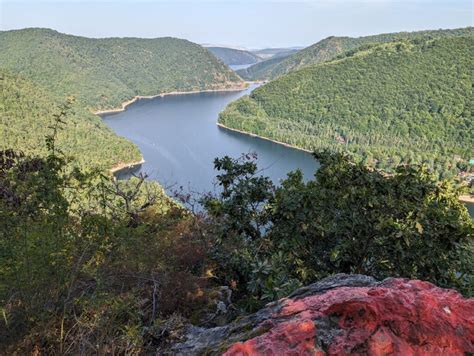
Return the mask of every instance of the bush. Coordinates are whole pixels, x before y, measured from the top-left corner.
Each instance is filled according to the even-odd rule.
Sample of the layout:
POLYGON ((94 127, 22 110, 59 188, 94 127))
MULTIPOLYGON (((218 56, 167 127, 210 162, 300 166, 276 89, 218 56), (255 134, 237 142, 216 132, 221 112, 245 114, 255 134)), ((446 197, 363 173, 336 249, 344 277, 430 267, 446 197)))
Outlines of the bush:
POLYGON ((213 257, 221 264, 226 279, 237 280, 242 293, 258 299, 271 300, 287 292, 289 287, 310 282, 334 273, 360 273, 382 278, 397 276, 427 280, 444 287, 456 288, 467 294, 472 293, 474 255, 472 253, 473 223, 465 207, 458 201, 459 191, 451 181, 439 181, 422 165, 401 165, 392 176, 356 163, 346 156, 321 152, 315 155, 321 164, 314 180, 304 182, 301 172, 291 172, 277 189, 264 177, 258 176, 255 163, 248 159, 243 161, 224 158, 215 162, 216 169, 225 172, 217 177, 224 189, 220 196, 205 198, 205 206, 215 221, 216 246, 213 257))

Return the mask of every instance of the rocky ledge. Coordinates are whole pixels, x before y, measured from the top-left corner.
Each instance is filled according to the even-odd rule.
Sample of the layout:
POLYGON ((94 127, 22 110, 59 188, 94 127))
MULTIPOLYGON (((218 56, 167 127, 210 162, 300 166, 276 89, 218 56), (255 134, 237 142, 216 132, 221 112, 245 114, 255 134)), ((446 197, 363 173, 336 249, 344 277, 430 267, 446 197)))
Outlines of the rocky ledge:
POLYGON ((456 291, 439 288, 430 283, 417 280, 392 278, 379 282, 370 277, 359 275, 336 275, 298 290, 288 297, 268 305, 256 313, 237 320, 223 327, 207 328, 190 327, 187 332, 185 341, 174 346, 173 353, 185 355, 202 354, 249 355, 332 355, 352 354, 387 355, 391 354, 406 355, 461 355, 474 353, 474 299, 465 299, 456 291))

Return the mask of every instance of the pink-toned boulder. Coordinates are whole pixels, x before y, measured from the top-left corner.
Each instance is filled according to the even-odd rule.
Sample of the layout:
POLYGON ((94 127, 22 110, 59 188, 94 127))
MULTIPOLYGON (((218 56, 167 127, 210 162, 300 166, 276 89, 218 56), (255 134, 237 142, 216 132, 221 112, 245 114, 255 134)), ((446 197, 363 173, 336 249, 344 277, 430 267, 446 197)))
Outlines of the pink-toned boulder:
MULTIPOLYGON (((289 297, 271 304, 255 314, 224 327, 201 330, 201 336, 221 336, 221 342, 213 343, 212 337, 207 339, 207 350, 211 353, 223 353, 228 356, 261 355, 400 355, 462 355, 474 353, 474 299, 463 298, 457 291, 439 288, 430 283, 416 280, 396 279, 389 279, 379 282, 369 277, 361 276, 336 275, 295 292, 289 297)), ((193 341, 201 340, 206 345, 206 338, 200 339, 197 333, 193 341)), ((188 349, 192 353, 198 350, 188 349)))

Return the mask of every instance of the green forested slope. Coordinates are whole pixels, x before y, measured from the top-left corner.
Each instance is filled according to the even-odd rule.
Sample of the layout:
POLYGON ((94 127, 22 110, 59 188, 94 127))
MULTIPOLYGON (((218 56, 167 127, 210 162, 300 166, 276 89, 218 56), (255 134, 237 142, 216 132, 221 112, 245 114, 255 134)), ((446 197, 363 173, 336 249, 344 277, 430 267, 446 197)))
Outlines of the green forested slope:
POLYGON ((208 47, 207 49, 213 54, 227 65, 240 65, 251 64, 259 62, 261 58, 254 54, 248 51, 230 48, 220 47, 208 47))
POLYGON ((250 80, 265 80, 270 78, 267 73, 273 68, 278 67, 279 64, 285 61, 289 57, 285 56, 277 56, 255 64, 247 68, 239 69, 237 72, 238 75, 245 79, 250 80))
POLYGON ((406 32, 383 34, 356 38, 344 37, 330 37, 323 40, 294 54, 283 60, 262 62, 243 70, 239 71, 239 75, 245 79, 254 80, 272 79, 311 64, 320 63, 334 58, 338 55, 343 53, 371 43, 382 43, 408 39, 425 39, 465 35, 472 35, 474 31, 473 27, 448 30, 436 30, 412 32, 406 32))
POLYGON ((386 169, 408 160, 427 161, 430 166, 442 172, 453 171, 457 162, 474 156, 474 139, 473 98, 472 92, 473 82, 472 70, 474 66, 474 36, 466 36, 414 42, 405 41, 370 46, 361 51, 350 53, 344 58, 305 68, 288 74, 255 90, 249 97, 245 97, 229 105, 220 117, 220 122, 227 126, 246 131, 309 149, 328 148, 335 151, 349 151, 373 165, 386 169))
POLYGON ((90 108, 97 109, 116 107, 122 102, 136 95, 154 95, 163 92, 221 88, 241 85, 241 79, 232 71, 218 60, 208 51, 200 46, 185 40, 170 38, 147 39, 125 38, 92 39, 62 34, 49 29, 26 29, 22 30, 0 32, 0 67, 21 75, 44 87, 62 99, 66 95, 74 95, 79 102, 90 108))
MULTIPOLYGON (((57 101, 43 89, 27 80, 23 79, 0 70, 0 150, 11 149, 20 150, 27 154, 42 155, 46 154, 45 137, 53 132, 51 128, 54 123, 54 116, 60 112, 62 103, 57 101)), ((137 147, 123 138, 119 137, 106 126, 100 118, 90 113, 79 105, 73 105, 65 123, 60 125, 56 144, 66 155, 75 157, 75 162, 81 166, 108 168, 122 162, 138 161, 141 156, 137 147)))
POLYGON ((116 164, 140 160, 139 150, 131 143, 117 136, 97 117, 91 114, 91 110, 114 108, 136 95, 154 95, 162 92, 210 89, 237 87, 243 84, 239 77, 204 48, 188 41, 171 38, 149 39, 125 38, 92 39, 67 35, 46 29, 25 29, 0 32, 0 72, 2 76, 0 104, 0 140, 2 149, 10 148, 36 154, 44 152, 44 136, 50 132, 48 128, 58 107, 69 97, 75 97, 74 114, 68 116, 68 122, 60 132, 57 144, 68 154, 75 156, 81 165, 109 168, 116 164))

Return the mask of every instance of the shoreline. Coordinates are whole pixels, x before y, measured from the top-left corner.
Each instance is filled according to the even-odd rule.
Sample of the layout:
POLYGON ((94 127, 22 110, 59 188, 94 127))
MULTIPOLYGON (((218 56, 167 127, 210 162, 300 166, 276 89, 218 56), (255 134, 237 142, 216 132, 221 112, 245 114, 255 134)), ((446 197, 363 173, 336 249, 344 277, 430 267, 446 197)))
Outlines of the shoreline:
MULTIPOLYGON (((242 91, 247 89, 249 85, 256 84, 261 84, 258 82, 248 81, 244 81, 242 86, 236 87, 225 88, 217 89, 211 89, 188 91, 177 91, 161 93, 160 94, 147 96, 142 95, 138 95, 122 103, 120 108, 117 108, 105 110, 100 110, 92 113, 98 116, 117 113, 125 111, 130 105, 142 99, 152 99, 160 97, 193 94, 203 93, 218 92, 225 92, 242 91)), ((111 175, 115 177, 115 174, 123 170, 129 169, 141 165, 145 163, 143 156, 140 161, 137 161, 125 163, 120 163, 114 166, 108 170, 111 175)))
POLYGON ((145 163, 143 156, 140 161, 137 161, 125 163, 120 163, 109 169, 110 175, 111 173, 114 177, 115 175, 115 174, 121 171, 126 169, 130 169, 143 164, 145 163))
POLYGON ((103 115, 117 113, 125 111, 127 107, 136 102, 143 99, 153 99, 161 97, 183 95, 204 93, 219 92, 233 92, 246 90, 250 85, 256 83, 254 82, 245 81, 243 86, 237 87, 226 88, 218 89, 209 89, 189 91, 175 91, 162 93, 155 95, 144 96, 142 95, 138 95, 122 103, 120 108, 109 109, 105 110, 100 110, 92 113, 96 115, 103 115))
POLYGON ((474 204, 474 197, 473 195, 465 194, 466 195, 461 195, 459 198, 460 201, 464 203, 470 204, 474 204))
POLYGON ((264 140, 277 144, 290 148, 305 152, 312 154, 314 152, 313 151, 296 146, 286 143, 282 142, 272 139, 257 135, 257 134, 252 133, 228 127, 221 123, 217 122, 217 126, 223 129, 224 129, 242 134, 252 137, 258 138, 264 140))

